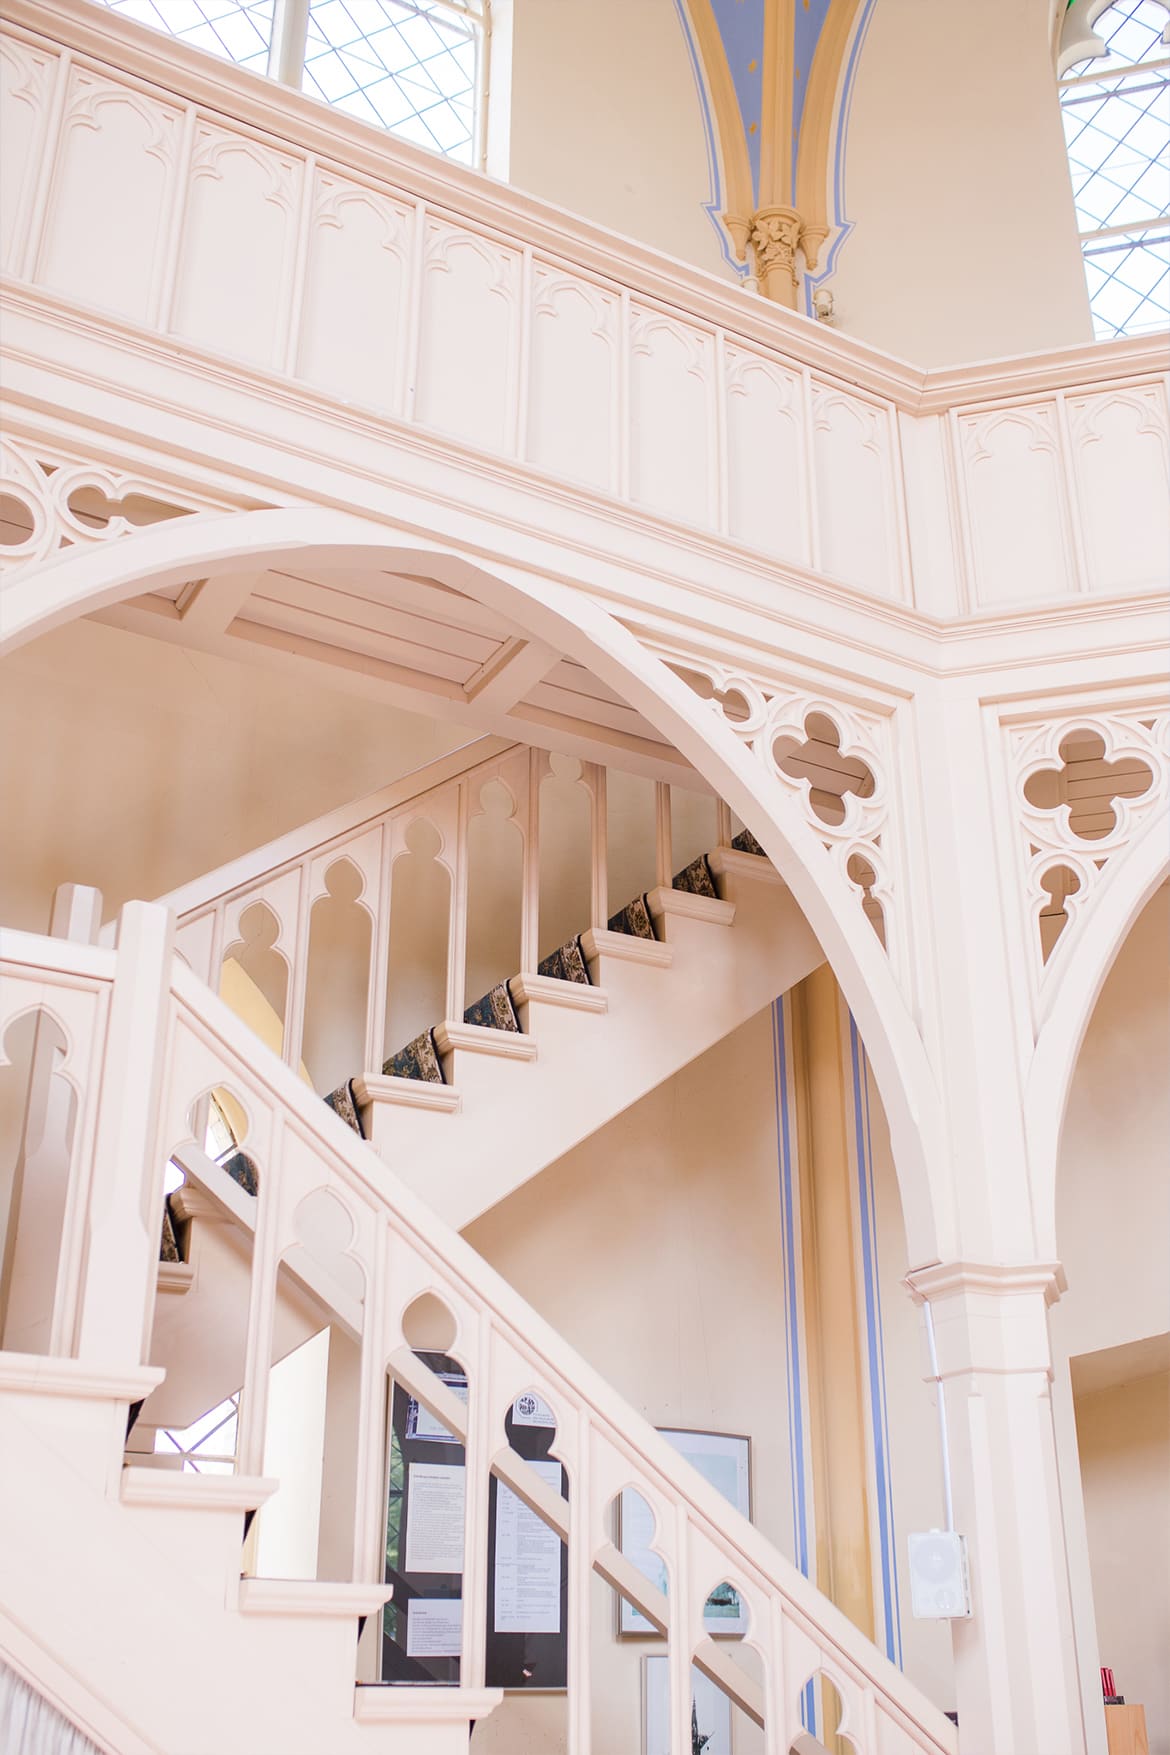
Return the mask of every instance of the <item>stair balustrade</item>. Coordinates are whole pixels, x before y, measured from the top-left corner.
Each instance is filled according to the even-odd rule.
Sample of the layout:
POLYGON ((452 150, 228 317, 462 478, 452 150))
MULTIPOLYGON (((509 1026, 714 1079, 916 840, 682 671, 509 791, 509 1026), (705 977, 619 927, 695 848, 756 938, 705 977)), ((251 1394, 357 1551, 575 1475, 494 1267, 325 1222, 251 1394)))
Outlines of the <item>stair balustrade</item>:
POLYGON ((811 1674, 828 1676, 844 1703, 842 1726, 859 1755, 954 1751, 950 1725, 866 1638, 617 1395, 477 1254, 373 1155, 171 950, 170 917, 161 906, 131 902, 121 915, 115 949, 11 932, 4 939, 0 1042, 15 1019, 32 1010, 50 1016, 66 1039, 58 1067, 72 1093, 74 1113, 49 1351, 125 1380, 149 1361, 165 1164, 177 1156, 191 1184, 252 1238, 250 1289, 235 1468, 243 1486, 261 1475, 279 1274, 289 1271, 360 1347, 360 1389, 353 1475, 350 1579, 356 1585, 380 1585, 384 1560, 387 1384, 394 1378, 455 1433, 465 1449, 467 1473, 460 1684, 483 1688, 487 1632, 489 1478, 495 1475, 562 1539, 568 1550, 568 1747, 572 1755, 590 1755, 595 1572, 636 1606, 668 1642, 672 1755, 691 1750, 692 1665, 696 1665, 765 1731, 768 1755, 785 1755, 802 1736, 800 1697, 811 1674), (210 1090, 228 1091, 245 1112, 259 1192, 249 1196, 201 1149, 190 1120, 210 1090), (539 1394, 556 1414, 555 1454, 569 1474, 568 1500, 550 1489, 506 1442, 504 1414, 526 1390, 539 1394), (410 1308, 426 1295, 440 1300, 455 1323, 452 1351, 468 1369, 466 1406, 416 1355, 407 1336, 410 1308), (641 1494, 657 1520, 655 1543, 671 1581, 664 1595, 620 1553, 609 1530, 610 1508, 625 1488, 641 1494), (745 1605, 762 1684, 703 1630, 703 1603, 723 1582, 732 1584, 745 1605), (330 1223, 305 1225, 326 1200, 330 1223))
MULTIPOLYGON (((610 905, 607 769, 583 761, 578 783, 588 796, 588 914, 574 922, 568 944, 542 957, 542 783, 551 773, 549 753, 491 737, 477 740, 369 797, 315 821, 160 898, 177 915, 176 950, 212 989, 220 989, 224 962, 243 945, 247 922, 263 909, 268 922, 266 952, 284 963, 285 998, 279 1022, 282 1059, 314 1083, 312 1067, 303 1066, 314 906, 327 897, 330 875, 344 861, 360 880, 355 902, 369 918, 363 1056, 348 1072, 369 1086, 403 1070, 402 1051, 414 1048, 402 1031, 387 1039, 389 969, 397 916, 391 895, 395 863, 409 852, 413 828, 425 822, 439 839, 433 862, 448 880, 445 942, 435 987, 443 992, 442 1012, 421 1019, 424 1038, 446 1031, 429 1062, 431 1079, 441 1080, 439 1065, 448 1038, 463 1040, 461 1025, 485 1025, 492 1016, 488 996, 468 992, 468 921, 474 900, 470 829, 486 788, 498 781, 505 788, 507 820, 518 834, 522 850, 515 903, 519 932, 513 962, 498 968, 494 985, 512 1031, 526 996, 546 992, 549 979, 566 979, 564 958, 572 951, 576 982, 586 982, 589 955, 611 927, 652 935, 651 910, 638 904, 695 877, 675 871, 677 837, 672 831, 670 785, 658 781, 653 788, 653 867, 647 866, 632 925, 628 906, 613 914, 610 905)), ((733 849, 732 817, 721 803, 712 810, 720 846, 733 849)), ((698 874, 710 899, 716 895, 705 870, 698 874)), ((429 1075, 412 1062, 414 1078, 429 1075)))

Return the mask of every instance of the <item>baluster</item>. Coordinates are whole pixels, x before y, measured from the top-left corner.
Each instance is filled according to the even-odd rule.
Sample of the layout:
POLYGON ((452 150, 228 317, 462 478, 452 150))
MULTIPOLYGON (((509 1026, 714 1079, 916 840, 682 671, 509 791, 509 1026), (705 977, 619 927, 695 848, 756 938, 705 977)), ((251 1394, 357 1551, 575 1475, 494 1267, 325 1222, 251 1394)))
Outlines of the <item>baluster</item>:
POLYGON ((592 1451, 592 1425, 583 1409, 578 1422, 575 1478, 572 1483, 568 1553, 568 1755, 591 1755, 591 1624, 594 1514, 591 1473, 592 1451))
MULTIPOLYGON (((9 1350, 27 1352, 67 1352, 73 1331, 79 1267, 84 1248, 86 1169, 83 1144, 100 1109, 96 1073, 93 1069, 76 1110, 69 1161, 62 1163, 48 1142, 65 1134, 68 1086, 53 1076, 57 1060, 56 1029, 43 1012, 35 1020, 22 1134, 11 1186, 7 1242, 0 1238, 0 1331, 9 1350), (44 1265, 56 1256, 55 1280, 47 1278, 44 1265)), ((102 900, 98 890, 66 883, 54 892, 49 930, 50 937, 88 944, 97 944, 102 900)), ((98 1069, 102 1054, 93 1042, 73 1042, 74 1065, 98 1069)), ((102 1007, 96 1002, 91 1015, 94 1035, 102 1029, 102 1007)))
POLYGON ((671 1755, 688 1755, 692 1748, 691 1731, 693 1691, 692 1682, 692 1624, 689 1575, 689 1525, 686 1507, 680 1503, 674 1508, 674 1554, 670 1574, 670 1616, 668 1634, 668 1649, 670 1700, 671 1755))
POLYGON ((717 845, 724 848, 731 848, 733 837, 731 811, 726 801, 720 798, 717 802, 717 845))
POLYGON ((280 1189, 283 1145, 283 1117, 279 1111, 273 1113, 268 1160, 261 1164, 254 1237, 243 1382, 239 1395, 236 1474, 259 1476, 263 1469, 279 1256, 280 1189))
POLYGON ((474 1364, 470 1373, 465 1458, 465 1532, 460 1683, 463 1687, 481 1688, 485 1685, 487 1632, 489 1487, 495 1402, 492 1331, 489 1319, 483 1313, 478 1318, 474 1364))
POLYGON ((605 767, 589 763, 591 802, 591 924, 594 928, 605 928, 609 919, 608 896, 608 862, 607 779, 605 767))
POLYGON ((468 909, 470 789, 466 780, 460 780, 457 790, 457 818, 454 880, 451 887, 451 910, 448 951, 446 1018, 454 1022, 462 1022, 466 1005, 467 914, 468 909))
POLYGON ((292 952, 289 961, 285 1025, 283 1035, 283 1060, 298 1074, 301 1067, 306 1001, 310 924, 311 867, 307 859, 299 865, 297 877, 297 898, 292 952))
POLYGON ((764 1669, 766 1725, 765 1730, 765 1755, 789 1755, 790 1743, 788 1729, 787 1667, 785 1660, 784 1603, 780 1594, 774 1594, 769 1601, 769 1622, 764 1669))
POLYGON ((529 749, 526 780, 524 853, 520 969, 526 973, 536 972, 539 957, 540 848, 539 843, 539 825, 542 751, 529 749))
POLYGON ((370 886, 373 891, 374 920, 370 938, 370 964, 367 982, 367 1015, 365 1048, 363 1065, 366 1074, 380 1075, 385 1056, 385 1027, 388 972, 392 866, 390 823, 384 821, 379 829, 375 859, 375 879, 370 886))
MULTIPOLYGON (((364 1300, 356 1461, 352 1576, 355 1582, 382 1583, 385 1566, 387 1445, 387 1385, 386 1360, 391 1349, 387 1332, 388 1290, 393 1280, 390 1225, 379 1218, 375 1231, 371 1272, 364 1300)), ((371 1681, 381 1679, 381 1617, 379 1613, 364 1632, 358 1654, 361 1679, 371 1681)))
POLYGON ((174 919, 165 907, 133 901, 124 907, 118 927, 117 958, 102 1065, 101 1096, 88 1205, 88 1240, 78 1325, 77 1356, 120 1366, 143 1364, 154 1302, 163 1201, 163 1163, 157 1160, 159 1099, 170 1032, 170 997, 174 919))
POLYGON ((673 876, 671 793, 669 783, 658 782, 655 786, 655 842, 656 882, 659 887, 670 889, 673 876))

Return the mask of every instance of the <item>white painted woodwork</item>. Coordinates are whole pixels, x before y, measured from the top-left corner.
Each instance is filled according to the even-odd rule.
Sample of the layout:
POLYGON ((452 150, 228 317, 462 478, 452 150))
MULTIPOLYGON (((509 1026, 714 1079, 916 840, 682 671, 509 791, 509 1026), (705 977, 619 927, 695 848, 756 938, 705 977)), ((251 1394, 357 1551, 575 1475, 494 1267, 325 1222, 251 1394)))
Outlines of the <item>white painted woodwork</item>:
MULTIPOLYGON (((516 459, 576 491, 623 499, 653 518, 704 531, 867 594, 953 615, 1091 594, 1157 589, 1164 579, 1164 527, 1145 513, 1164 492, 1167 418, 1163 380, 1148 346, 1129 370, 1116 350, 1072 349, 1065 384, 1024 364, 924 373, 678 265, 632 253, 558 214, 559 251, 531 200, 418 156, 310 104, 291 133, 284 112, 302 101, 224 64, 195 69, 182 45, 158 38, 149 81, 120 72, 100 55, 84 8, 13 0, 5 44, 3 268, 27 294, 43 293, 239 365, 503 459, 516 459), (949 440, 915 441, 914 429, 950 411, 949 440), (1119 546, 1113 534, 1119 520, 1148 534, 1119 546)), ((121 20, 103 15, 100 41, 117 40, 121 20)))
MULTIPOLYGON (((385 1366, 462 1437, 481 1507, 489 1468, 573 1546, 574 1610, 585 1624, 574 1646, 573 1688, 589 1696, 589 1569, 625 1589, 666 1632, 673 1671, 701 1663, 757 1723, 768 1717, 784 1739, 795 1722, 804 1675, 824 1666, 841 1692, 859 1755, 954 1755, 953 1730, 888 1661, 603 1382, 500 1278, 313 1096, 176 956, 158 980, 170 929, 164 908, 129 904, 114 953, 18 932, 6 937, 0 1031, 52 982, 65 990, 109 989, 109 1010, 80 1015, 69 1044, 74 1063, 92 1068, 77 1086, 81 1118, 119 1103, 117 1164, 100 1128, 94 1176, 82 1160, 70 1165, 68 1206, 98 1239, 111 1210, 120 1212, 120 1279, 107 1241, 79 1265, 82 1359, 38 1359, 34 1372, 0 1354, 0 1541, 25 1631, 46 1650, 70 1653, 63 1705, 99 1690, 110 1714, 132 1720, 143 1742, 173 1748, 173 1672, 166 1658, 180 1629, 185 1658, 217 1682, 184 1701, 183 1748, 214 1746, 236 1755, 275 1738, 294 1755, 349 1748, 376 1719, 388 1750, 450 1752, 496 1697, 475 1690, 483 1668, 474 1612, 466 1617, 463 1674, 472 1692, 354 1694, 353 1619, 369 1600, 338 1585, 375 1586, 382 1570, 382 1468, 360 1466, 354 1509, 353 1579, 332 1580, 313 1613, 311 1586, 239 1591, 244 1516, 279 1488, 258 1471, 278 1294, 276 1264, 286 1258, 334 1320, 360 1339, 362 1424, 368 1446, 382 1446, 385 1366), (150 1326, 140 1287, 157 1272, 157 1234, 127 1221, 127 1202, 157 1218, 158 1167, 209 1084, 236 1090, 250 1115, 249 1143, 260 1168, 235 1472, 217 1479, 137 1466, 118 1475, 128 1402, 157 1389, 158 1373, 139 1379, 150 1326), (566 1502, 499 1441, 492 1416, 530 1386, 558 1410, 558 1449, 576 1486, 566 1502), (455 1316, 479 1392, 465 1408, 404 1343, 402 1318, 421 1291, 434 1291, 455 1316), (763 1690, 703 1636, 696 1606, 720 1578, 733 1580, 757 1626, 780 1625, 784 1656, 765 1650, 763 1690), (675 1579, 671 1603, 616 1556, 602 1518, 616 1491, 630 1484, 657 1510, 660 1547, 675 1579), (124 1071, 134 1056, 153 1051, 160 1070, 128 1100, 124 1071), (92 1616, 92 1578, 119 1612, 92 1616), (40 1503, 52 1508, 54 1543, 44 1544, 40 1503), (135 1651, 132 1676, 119 1656, 135 1651)), ((186 1155, 189 1183, 247 1218, 242 1196, 200 1152, 186 1155)), ((465 1591, 478 1605, 485 1585, 486 1516, 469 1519, 465 1591)), ((718 926, 680 915, 683 931, 735 933, 718 926)), ((574 1020, 606 1027, 612 1014, 574 1020)))

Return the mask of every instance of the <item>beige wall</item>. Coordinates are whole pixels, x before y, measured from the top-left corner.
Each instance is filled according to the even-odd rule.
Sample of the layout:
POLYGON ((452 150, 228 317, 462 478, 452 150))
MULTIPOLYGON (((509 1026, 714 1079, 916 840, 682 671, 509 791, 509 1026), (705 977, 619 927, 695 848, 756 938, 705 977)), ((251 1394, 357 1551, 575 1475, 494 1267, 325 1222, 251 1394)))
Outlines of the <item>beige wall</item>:
MULTIPOLYGON (((651 1423, 750 1433, 755 1516, 758 1526, 790 1559, 794 1554, 783 1252, 771 1013, 766 1010, 469 1228, 466 1236, 651 1423)), ((941 1707, 954 1704, 949 1628, 911 1620, 905 1562, 905 1532, 942 1523, 942 1497, 937 1434, 919 1317, 900 1283, 907 1270, 902 1214, 884 1120, 871 1090, 876 1279, 884 1341, 887 1411, 883 1441, 888 1447, 904 1668, 941 1707)), ((635 1747, 639 1650, 615 1646, 608 1633, 612 1613, 604 1608, 597 1652, 596 1746, 615 1750, 635 1747)), ((476 1747, 516 1755, 559 1750, 564 1726, 556 1702, 511 1704, 477 1734, 476 1747)), ((880 1604, 883 1584, 875 1557, 875 1590, 880 1604)))
POLYGON ((1170 1004, 1170 888, 1163 887, 1147 906, 1122 947, 1094 1010, 1074 1075, 1062 1138, 1057 1197, 1057 1241, 1069 1288, 1051 1314, 1057 1354, 1067 1358, 1165 1332, 1170 1323, 1170 1180, 1166 1173, 1166 1149, 1170 1134, 1170 1004))
POLYGON ((1161 1371, 1077 1397, 1076 1418, 1101 1662, 1115 1669, 1116 1685, 1126 1699, 1145 1705, 1150 1755, 1170 1755, 1170 1515, 1170 1372, 1161 1371))
MULTIPOLYGON (((765 1011, 469 1228, 467 1237, 651 1424, 750 1434, 755 1522, 786 1554, 793 1552, 783 1291, 770 1016, 765 1011)), ((658 1641, 614 1642, 613 1609, 599 1598, 594 1746, 614 1751, 638 1748, 640 1657, 664 1648, 658 1641)), ((563 1746, 563 1717, 557 1703, 510 1703, 477 1733, 474 1748, 516 1755, 549 1755, 563 1746)))
POLYGON ((152 898, 395 778, 467 740, 466 731, 333 689, 83 621, 51 634, 7 658, 0 669, 0 818, 8 827, 0 870, 0 921, 29 930, 45 930, 53 887, 69 880, 101 889, 107 916, 129 898, 152 898))
POLYGON ((682 28, 672 0, 514 0, 510 165, 509 180, 518 187, 669 254, 729 278, 716 233, 701 204, 712 199, 701 110, 682 28))
POLYGON ((924 366, 995 357, 1091 339, 1091 328, 1055 85, 1046 0, 878 0, 857 68, 846 150, 846 209, 855 229, 844 244, 832 283, 840 328, 924 366))

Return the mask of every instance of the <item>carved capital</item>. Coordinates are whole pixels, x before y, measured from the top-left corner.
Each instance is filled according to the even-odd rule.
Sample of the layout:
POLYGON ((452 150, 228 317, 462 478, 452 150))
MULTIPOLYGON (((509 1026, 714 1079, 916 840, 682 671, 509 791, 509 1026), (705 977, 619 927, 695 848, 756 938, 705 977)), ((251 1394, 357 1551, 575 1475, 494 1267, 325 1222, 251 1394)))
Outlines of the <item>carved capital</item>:
POLYGON ((791 306, 795 306, 798 284, 796 254, 802 243, 804 224, 799 213, 793 208, 775 206, 759 209, 752 219, 750 239, 760 286, 766 297, 791 306))

